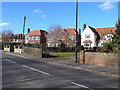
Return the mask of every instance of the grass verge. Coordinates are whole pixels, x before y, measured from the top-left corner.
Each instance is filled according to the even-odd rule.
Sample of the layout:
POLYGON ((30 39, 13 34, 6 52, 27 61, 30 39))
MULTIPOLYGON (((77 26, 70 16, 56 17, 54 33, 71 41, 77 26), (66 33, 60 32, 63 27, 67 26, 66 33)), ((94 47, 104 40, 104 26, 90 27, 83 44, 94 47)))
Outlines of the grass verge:
MULTIPOLYGON (((58 57, 72 57, 73 56, 74 57, 75 56, 75 52, 51 52, 51 55, 58 57)), ((78 57, 80 53, 78 51, 77 53, 78 57)))

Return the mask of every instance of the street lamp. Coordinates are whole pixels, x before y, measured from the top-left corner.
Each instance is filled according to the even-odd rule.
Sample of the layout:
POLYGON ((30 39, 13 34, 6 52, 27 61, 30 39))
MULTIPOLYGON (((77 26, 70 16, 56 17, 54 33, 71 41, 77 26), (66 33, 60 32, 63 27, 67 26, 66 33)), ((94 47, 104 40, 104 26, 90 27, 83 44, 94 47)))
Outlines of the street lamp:
POLYGON ((78 26, 77 28, 78 24, 77 26, 78 22, 78 0, 76 0, 76 43, 75 56, 75 60, 77 64, 77 38, 78 34, 77 30, 78 26))

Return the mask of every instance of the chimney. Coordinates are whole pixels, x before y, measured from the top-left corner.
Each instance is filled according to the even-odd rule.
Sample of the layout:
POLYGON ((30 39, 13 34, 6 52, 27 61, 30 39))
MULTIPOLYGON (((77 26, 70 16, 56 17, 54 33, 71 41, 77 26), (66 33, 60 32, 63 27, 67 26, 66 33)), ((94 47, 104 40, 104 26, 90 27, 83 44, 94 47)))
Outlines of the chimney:
POLYGON ((86 24, 83 24, 83 32, 86 27, 86 24))
POLYGON ((81 31, 80 27, 78 33, 80 36, 81 31))
POLYGON ((117 25, 117 21, 116 20, 115 27, 117 27, 118 23, 117 25))
POLYGON ((28 34, 30 32, 30 28, 28 28, 27 31, 28 34))

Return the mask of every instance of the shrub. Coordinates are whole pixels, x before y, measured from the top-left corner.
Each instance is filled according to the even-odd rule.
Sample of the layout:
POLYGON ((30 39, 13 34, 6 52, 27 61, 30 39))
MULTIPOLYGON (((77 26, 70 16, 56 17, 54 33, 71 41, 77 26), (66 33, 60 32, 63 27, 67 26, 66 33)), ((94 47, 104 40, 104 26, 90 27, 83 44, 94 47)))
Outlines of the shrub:
POLYGON ((58 52, 64 52, 65 50, 65 45, 66 44, 63 43, 59 44, 58 48, 58 52))
POLYGON ((82 45, 81 44, 78 48, 78 51, 80 51, 84 50, 84 46, 82 45))

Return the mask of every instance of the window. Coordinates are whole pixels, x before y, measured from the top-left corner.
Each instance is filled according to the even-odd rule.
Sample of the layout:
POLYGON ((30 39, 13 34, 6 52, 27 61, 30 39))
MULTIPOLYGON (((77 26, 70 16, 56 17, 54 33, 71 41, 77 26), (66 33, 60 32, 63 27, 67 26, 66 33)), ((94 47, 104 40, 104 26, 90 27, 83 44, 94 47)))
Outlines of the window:
POLYGON ((32 35, 31 40, 34 40, 34 36, 33 37, 32 35))
POLYGON ((30 36, 26 36, 25 38, 26 40, 30 40, 30 36))
POLYGON ((106 40, 107 38, 106 34, 103 39, 106 40))
POLYGON ((90 46, 90 43, 84 43, 84 46, 90 46))
POLYGON ((107 38, 109 38, 113 36, 112 34, 107 34, 107 38))
POLYGON ((85 38, 90 38, 90 34, 85 34, 85 38))
POLYGON ((39 36, 36 36, 36 40, 39 40, 39 36))
POLYGON ((104 36, 104 40, 107 40, 111 38, 112 37, 114 36, 111 34, 107 34, 105 35, 104 36))
POLYGON ((69 35, 68 38, 72 40, 74 39, 74 35, 69 35))

